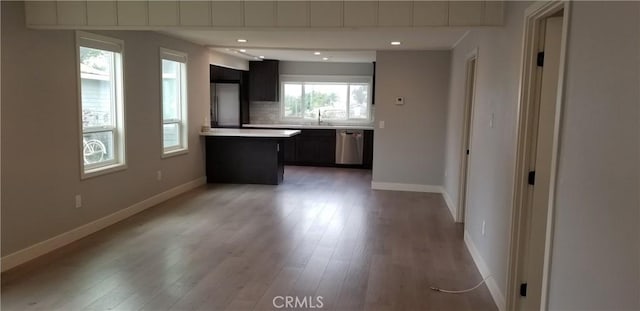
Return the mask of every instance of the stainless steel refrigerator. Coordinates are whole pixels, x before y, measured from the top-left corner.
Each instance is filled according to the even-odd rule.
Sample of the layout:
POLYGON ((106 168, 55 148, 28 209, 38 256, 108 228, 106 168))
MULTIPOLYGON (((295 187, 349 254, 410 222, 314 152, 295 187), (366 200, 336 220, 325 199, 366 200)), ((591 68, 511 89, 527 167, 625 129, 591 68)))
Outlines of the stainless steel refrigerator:
POLYGON ((240 116, 240 84, 236 83, 213 83, 210 85, 211 101, 211 122, 213 127, 240 127, 241 123, 240 116))

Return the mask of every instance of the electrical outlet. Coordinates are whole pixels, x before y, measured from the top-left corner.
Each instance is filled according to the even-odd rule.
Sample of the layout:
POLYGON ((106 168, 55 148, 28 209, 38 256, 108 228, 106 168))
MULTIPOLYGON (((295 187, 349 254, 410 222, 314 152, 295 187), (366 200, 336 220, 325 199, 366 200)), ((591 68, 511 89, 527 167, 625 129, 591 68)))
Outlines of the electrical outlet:
POLYGON ((157 180, 160 181, 162 180, 162 172, 163 171, 159 170, 157 172, 157 180))
POLYGON ((81 194, 80 196, 79 194, 75 196, 75 208, 78 208, 82 207, 82 199, 81 194))
POLYGON ((483 219, 482 224, 481 232, 482 236, 485 236, 485 233, 486 223, 483 219))
POLYGON ((385 129, 385 121, 379 121, 379 128, 383 129, 384 127, 385 129))

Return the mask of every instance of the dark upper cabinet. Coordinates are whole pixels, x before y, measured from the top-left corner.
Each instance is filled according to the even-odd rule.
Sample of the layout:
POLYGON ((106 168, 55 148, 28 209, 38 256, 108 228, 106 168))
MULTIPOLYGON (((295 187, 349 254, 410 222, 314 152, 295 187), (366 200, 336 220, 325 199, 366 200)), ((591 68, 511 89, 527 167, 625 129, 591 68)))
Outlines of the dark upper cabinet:
POLYGON ((376 78, 376 62, 373 62, 373 70, 372 81, 371 100, 371 104, 374 105, 375 105, 375 96, 376 78))
POLYGON ((241 124, 250 124, 250 109, 249 86, 249 71, 241 71, 240 92, 240 106, 241 104, 240 110, 241 124))
POLYGON ((279 101, 279 61, 275 60, 265 60, 261 61, 250 61, 249 64, 250 69, 249 72, 249 97, 251 101, 279 101))
POLYGON ((243 71, 224 67, 214 65, 210 65, 210 83, 240 83, 242 79, 242 75, 243 71))

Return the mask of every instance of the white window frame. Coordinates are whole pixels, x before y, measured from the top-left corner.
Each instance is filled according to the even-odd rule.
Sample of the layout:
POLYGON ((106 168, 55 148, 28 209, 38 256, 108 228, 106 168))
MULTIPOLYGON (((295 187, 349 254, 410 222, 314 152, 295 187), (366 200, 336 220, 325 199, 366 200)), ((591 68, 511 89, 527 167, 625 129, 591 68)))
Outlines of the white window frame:
POLYGON ((127 168, 126 159, 126 144, 124 88, 124 41, 122 40, 82 31, 76 31, 76 51, 78 110, 79 112, 78 122, 79 126, 80 165, 81 179, 84 179, 118 171, 123 170, 127 168), (80 54, 80 47, 83 47, 108 51, 116 53, 113 75, 115 81, 114 94, 115 102, 112 106, 112 115, 115 119, 115 125, 111 126, 93 127, 85 129, 83 125, 82 79, 81 75, 80 54), (106 132, 109 131, 113 133, 114 160, 93 164, 84 164, 84 133, 106 132))
POLYGON ((284 101, 284 87, 285 83, 299 83, 303 84, 303 98, 304 96, 304 83, 331 84, 348 84, 346 103, 347 120, 331 120, 326 122, 346 124, 364 124, 372 122, 372 76, 350 76, 328 75, 280 75, 280 92, 281 96, 280 107, 280 119, 284 121, 307 122, 312 120, 301 117, 297 117, 285 116, 284 101), (369 95, 367 99, 368 118, 364 119, 353 119, 349 118, 350 104, 350 90, 351 84, 367 84, 369 89, 369 95))
POLYGON ((186 53, 165 48, 160 48, 160 59, 159 63, 160 73, 160 100, 161 104, 160 109, 161 138, 162 158, 170 157, 188 153, 188 77, 187 73, 188 63, 188 57, 186 53), (162 60, 174 61, 180 63, 180 92, 179 96, 180 100, 179 119, 164 120, 164 108, 162 60), (174 146, 166 148, 164 146, 164 124, 177 124, 179 131, 178 136, 180 140, 178 146, 174 146))

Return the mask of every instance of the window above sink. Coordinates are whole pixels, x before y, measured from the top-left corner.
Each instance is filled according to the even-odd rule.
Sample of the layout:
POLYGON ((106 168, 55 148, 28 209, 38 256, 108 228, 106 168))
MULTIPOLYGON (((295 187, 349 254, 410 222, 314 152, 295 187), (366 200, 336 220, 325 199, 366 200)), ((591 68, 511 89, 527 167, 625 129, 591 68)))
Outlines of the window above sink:
POLYGON ((359 122, 366 123, 370 122, 372 113, 371 102, 372 78, 368 76, 324 76, 314 75, 304 76, 283 75, 280 77, 281 85, 280 117, 282 121, 302 122, 319 122, 325 124, 349 122, 359 122))

